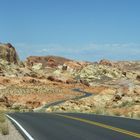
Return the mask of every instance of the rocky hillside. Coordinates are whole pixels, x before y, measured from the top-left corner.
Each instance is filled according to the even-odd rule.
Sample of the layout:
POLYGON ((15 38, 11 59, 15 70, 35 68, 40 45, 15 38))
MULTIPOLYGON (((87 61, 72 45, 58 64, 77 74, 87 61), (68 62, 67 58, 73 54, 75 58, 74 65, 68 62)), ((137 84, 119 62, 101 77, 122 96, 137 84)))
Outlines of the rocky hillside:
POLYGON ((107 66, 106 66, 95 64, 90 65, 92 64, 88 65, 83 68, 78 72, 75 73, 75 76, 81 80, 79 81, 83 81, 89 84, 90 85, 95 85, 95 83, 104 83, 106 82, 114 79, 115 81, 115 79, 124 78, 124 74, 123 76, 122 71, 119 70, 119 69, 107 66))
POLYGON ((25 62, 19 65, 19 59, 16 51, 14 47, 9 43, 5 44, 0 44, 0 75, 3 76, 19 76, 17 77, 27 76, 42 77, 47 78, 51 76, 50 80, 63 81, 65 82, 67 78, 72 79, 77 82, 81 82, 83 84, 90 86, 95 85, 95 83, 104 84, 107 82, 111 82, 113 80, 126 79, 139 81, 140 79, 140 62, 138 61, 117 61, 115 62, 107 60, 102 60, 98 63, 80 62, 79 62, 65 58, 56 56, 31 56, 27 58, 25 62))
POLYGON ((55 101, 61 99, 67 99, 71 96, 75 96, 77 93, 71 91, 72 88, 79 88, 92 93, 97 93, 94 96, 79 100, 74 100, 68 101, 62 105, 50 108, 45 111, 55 111, 74 112, 72 111, 81 112, 86 112, 104 114, 112 114, 131 117, 140 117, 140 111, 139 109, 140 105, 140 61, 118 61, 102 60, 99 62, 80 62, 61 57, 55 56, 31 56, 27 58, 25 62, 20 62, 18 56, 14 47, 10 44, 0 44, 0 107, 10 110, 13 109, 13 110, 25 108, 26 110, 34 109, 51 101, 55 101), (64 89, 60 94, 57 92, 61 90, 64 89), (66 95, 70 92, 70 96, 66 95))
POLYGON ((19 58, 17 53, 15 49, 10 43, 5 44, 1 44, 0 42, 0 59, 5 60, 10 63, 18 64, 19 62, 19 58))
POLYGON ((108 66, 111 68, 114 67, 112 68, 116 68, 121 71, 123 75, 127 77, 129 79, 139 79, 140 77, 140 61, 118 61, 114 62, 116 61, 111 61, 107 60, 103 59, 105 60, 102 60, 98 63, 99 65, 108 66))

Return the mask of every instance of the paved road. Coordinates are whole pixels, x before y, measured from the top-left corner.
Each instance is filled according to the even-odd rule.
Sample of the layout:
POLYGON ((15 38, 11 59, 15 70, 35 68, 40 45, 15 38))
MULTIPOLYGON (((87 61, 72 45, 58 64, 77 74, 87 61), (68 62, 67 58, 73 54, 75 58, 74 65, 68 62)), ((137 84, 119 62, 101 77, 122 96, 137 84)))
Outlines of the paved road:
POLYGON ((13 118, 23 126, 35 140, 140 140, 140 120, 125 119, 125 118, 110 117, 97 115, 82 114, 70 113, 61 114, 45 113, 14 113, 9 115, 13 118))
MULTIPOLYGON (((45 108, 49 108, 51 106, 55 106, 59 104, 63 103, 69 99, 65 99, 65 100, 58 101, 48 104, 47 104, 44 106, 40 108, 40 107, 36 109, 33 110, 36 112, 43 112, 47 109, 45 108)), ((82 93, 83 95, 72 98, 71 100, 76 100, 80 99, 94 95, 93 93, 86 92, 79 89, 80 88, 71 89, 73 90, 73 91, 82 93)))
MULTIPOLYGON (((12 113, 14 114, 9 114, 9 116, 16 120, 31 136, 35 140, 140 140, 140 120, 135 120, 123 118, 97 115, 86 114, 76 113, 63 113, 59 114, 49 113, 12 113)), ((83 95, 78 97, 74 98, 75 100, 93 95, 93 94, 81 91, 80 89, 74 89, 74 91, 83 93, 83 95)), ((62 100, 45 106, 44 109, 64 102, 66 100, 62 100)))
MULTIPOLYGON (((73 89, 73 91, 83 93, 83 95, 81 96, 75 97, 70 100, 77 100, 83 98, 88 97, 94 94, 88 92, 82 91, 79 89, 73 89)), ((62 103, 66 101, 68 99, 59 101, 49 104, 46 105, 42 108, 48 108, 48 107, 57 105, 62 103)))

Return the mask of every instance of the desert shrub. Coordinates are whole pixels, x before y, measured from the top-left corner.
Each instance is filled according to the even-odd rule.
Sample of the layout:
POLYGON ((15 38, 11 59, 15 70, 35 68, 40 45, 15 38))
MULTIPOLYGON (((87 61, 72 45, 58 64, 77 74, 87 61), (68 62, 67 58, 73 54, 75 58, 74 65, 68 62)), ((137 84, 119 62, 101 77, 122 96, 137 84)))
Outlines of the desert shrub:
POLYGON ((1 126, 1 131, 2 135, 8 135, 9 133, 8 123, 6 122, 4 123, 2 123, 1 126))
POLYGON ((0 113, 0 123, 4 123, 6 120, 4 114, 5 113, 0 113))
POLYGON ((33 93, 44 94, 59 93, 61 92, 61 89, 55 89, 54 87, 46 86, 47 85, 41 86, 32 86, 28 87, 24 86, 26 87, 21 87, 13 85, 14 86, 10 86, 5 89, 2 89, 0 92, 1 93, 5 95, 8 94, 8 95, 19 94, 20 95, 33 93))
POLYGON ((121 113, 117 111, 112 114, 116 116, 121 116, 121 113))
POLYGON ((138 119, 140 119, 140 113, 138 113, 137 116, 138 119))
POLYGON ((122 102, 122 104, 118 107, 130 107, 135 104, 133 103, 135 102, 124 101, 126 102, 122 102))
POLYGON ((97 107, 94 111, 95 115, 96 114, 104 115, 105 113, 105 109, 101 107, 97 107))
POLYGON ((8 135, 9 133, 8 123, 6 119, 5 114, 2 112, 0 112, 0 131, 2 135, 8 135))

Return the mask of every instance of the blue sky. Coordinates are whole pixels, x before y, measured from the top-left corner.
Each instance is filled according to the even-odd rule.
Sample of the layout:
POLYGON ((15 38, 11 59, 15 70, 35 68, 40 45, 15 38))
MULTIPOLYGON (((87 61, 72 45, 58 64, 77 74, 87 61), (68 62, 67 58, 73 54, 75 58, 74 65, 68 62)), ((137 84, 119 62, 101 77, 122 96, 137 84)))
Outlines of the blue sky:
POLYGON ((19 53, 21 59, 25 59, 28 55, 55 55, 62 56, 78 60, 96 61, 104 58, 114 60, 140 60, 140 0, 0 0, 0 42, 10 42, 15 46, 19 53))

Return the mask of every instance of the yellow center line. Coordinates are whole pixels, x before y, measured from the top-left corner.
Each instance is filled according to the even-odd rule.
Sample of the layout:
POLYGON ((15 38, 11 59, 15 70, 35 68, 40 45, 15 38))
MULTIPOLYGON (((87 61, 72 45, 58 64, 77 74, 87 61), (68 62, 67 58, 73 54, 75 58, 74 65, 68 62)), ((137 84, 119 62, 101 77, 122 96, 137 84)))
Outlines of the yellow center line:
POLYGON ((140 138, 140 134, 138 133, 133 132, 119 128, 108 125, 94 121, 92 121, 84 119, 71 116, 59 114, 55 114, 55 115, 63 117, 70 119, 75 120, 86 123, 93 125, 94 125, 104 128, 112 130, 118 132, 128 135, 138 138, 140 138))

